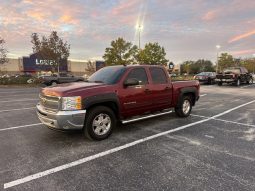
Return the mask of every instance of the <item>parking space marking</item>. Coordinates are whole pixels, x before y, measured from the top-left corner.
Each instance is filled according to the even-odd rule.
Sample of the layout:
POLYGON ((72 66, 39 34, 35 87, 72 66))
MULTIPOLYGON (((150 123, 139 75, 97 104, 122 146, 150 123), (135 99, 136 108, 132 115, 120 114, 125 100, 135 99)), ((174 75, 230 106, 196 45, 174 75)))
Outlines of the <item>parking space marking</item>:
MULTIPOLYGON (((222 119, 214 118, 212 120, 220 121, 223 122, 235 124, 245 126, 251 127, 255 127, 255 125, 242 123, 231 121, 226 120, 222 119)), ((209 117, 208 117, 200 115, 191 114, 191 116, 199 117, 204 118, 211 118, 209 117)))
POLYGON ((245 88, 253 86, 255 84, 251 84, 249 85, 248 85, 240 87, 241 88, 245 88))
POLYGON ((16 97, 20 96, 18 97, 22 96, 30 96, 31 95, 36 96, 39 94, 31 93, 27 93, 23 94, 18 94, 12 95, 14 94, 10 95, 1 95, 0 93, 0 100, 2 98, 6 98, 6 96, 9 98, 16 97))
POLYGON ((201 95, 199 96, 201 97, 206 96, 208 94, 203 94, 201 95))
POLYGON ((21 99, 19 100, 8 100, 0 101, 0 103, 14 102, 18 102, 27 101, 38 100, 40 99, 21 99))
POLYGON ((0 114, 2 112, 6 112, 15 111, 24 110, 35 109, 35 107, 31 107, 27 108, 23 108, 15 109, 4 110, 0 110, 0 114))
POLYGON ((15 129, 27 127, 38 126, 38 125, 42 125, 42 123, 35 123, 37 124, 33 124, 18 126, 12 127, 1 129, 0 128, 0 132, 3 131, 5 131, 15 129))
POLYGON ((255 102, 255 100, 246 103, 238 106, 216 115, 202 120, 185 125, 163 132, 147 137, 128 143, 121 146, 116 147, 106 151, 101 152, 91 156, 87 157, 62 165, 37 173, 9 182, 4 184, 4 189, 5 189, 19 185, 48 175, 67 169, 93 160, 108 155, 139 144, 159 137, 172 133, 185 129, 192 126, 206 122, 217 117, 219 117, 228 113, 235 110, 255 102))

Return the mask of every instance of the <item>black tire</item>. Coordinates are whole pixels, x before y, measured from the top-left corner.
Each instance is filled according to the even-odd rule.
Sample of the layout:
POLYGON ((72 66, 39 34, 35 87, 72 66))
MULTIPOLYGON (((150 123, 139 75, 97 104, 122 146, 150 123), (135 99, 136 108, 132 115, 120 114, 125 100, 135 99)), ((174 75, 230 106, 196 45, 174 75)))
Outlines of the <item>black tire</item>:
POLYGON ((107 138, 111 135, 113 129, 115 128, 116 124, 116 117, 114 113, 110 108, 103 106, 97 106, 87 111, 86 118, 84 126, 84 133, 86 137, 92 140, 99 140, 97 141, 103 140, 107 138), (98 121, 99 121, 99 117, 103 117, 105 119, 102 119, 101 122, 95 122, 98 121), (102 121, 102 120, 106 120, 106 122, 102 122, 102 121), (95 125, 96 123, 100 123, 98 125, 95 125), (100 130, 97 132, 96 128, 100 130), (106 127, 102 126, 104 125, 108 127, 106 127), (94 125, 93 126, 93 121, 94 123, 94 125), (108 120, 108 124, 107 122, 108 120))
POLYGON ((241 84, 241 82, 239 78, 238 78, 235 84, 236 86, 240 86, 241 84))
POLYGON ((208 85, 211 85, 211 79, 209 78, 207 82, 208 85))
POLYGON ((218 82, 218 86, 222 86, 222 82, 218 82))
POLYGON ((247 84, 253 84, 253 78, 252 77, 248 80, 250 81, 247 81, 247 84))
POLYGON ((57 85, 58 83, 56 81, 52 81, 51 80, 50 85, 57 85))
POLYGON ((183 117, 188 117, 190 115, 192 108, 192 97, 190 96, 183 96, 180 101, 180 104, 179 102, 176 108, 175 106, 175 113, 178 115, 176 116, 183 117), (189 108, 186 108, 187 109, 185 112, 185 107, 186 107, 185 104, 189 104, 188 105, 189 108))

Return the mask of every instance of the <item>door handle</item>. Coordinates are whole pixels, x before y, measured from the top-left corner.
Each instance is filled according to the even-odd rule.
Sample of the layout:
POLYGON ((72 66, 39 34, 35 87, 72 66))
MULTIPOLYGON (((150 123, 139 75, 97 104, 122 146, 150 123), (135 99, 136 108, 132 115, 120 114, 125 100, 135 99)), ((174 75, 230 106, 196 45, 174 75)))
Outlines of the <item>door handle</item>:
POLYGON ((170 87, 166 87, 165 90, 170 90, 171 88, 170 87))
POLYGON ((146 88, 144 91, 146 92, 144 93, 150 93, 150 90, 146 88))

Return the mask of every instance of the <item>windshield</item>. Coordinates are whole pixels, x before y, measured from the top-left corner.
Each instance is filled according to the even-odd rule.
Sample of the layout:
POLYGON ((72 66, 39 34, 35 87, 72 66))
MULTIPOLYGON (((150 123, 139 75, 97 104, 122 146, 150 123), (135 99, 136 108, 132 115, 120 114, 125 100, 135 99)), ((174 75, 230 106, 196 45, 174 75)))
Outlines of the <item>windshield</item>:
POLYGON ((126 67, 118 66, 112 66, 110 67, 106 67, 101 69, 96 72, 90 77, 89 76, 88 82, 104 83, 109 84, 114 84, 118 82, 122 75, 126 70, 126 67))
POLYGON ((209 76, 211 74, 208 72, 202 72, 198 74, 196 75, 198 76, 209 76))
POLYGON ((226 69, 222 72, 227 73, 238 73, 236 74, 240 73, 240 69, 238 68, 229 68, 227 69, 226 69))

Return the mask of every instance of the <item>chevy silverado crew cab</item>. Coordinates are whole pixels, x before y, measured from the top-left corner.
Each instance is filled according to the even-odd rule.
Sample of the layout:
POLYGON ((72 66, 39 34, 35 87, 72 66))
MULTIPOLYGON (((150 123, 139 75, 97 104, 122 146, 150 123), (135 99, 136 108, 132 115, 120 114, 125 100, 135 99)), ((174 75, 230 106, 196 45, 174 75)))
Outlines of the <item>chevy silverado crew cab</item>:
POLYGON ((78 129, 83 130, 86 137, 96 140, 102 140, 106 138, 112 133, 112 129, 116 126, 117 122, 126 123, 169 113, 174 109, 177 115, 181 117, 186 117, 190 115, 192 109, 199 97, 199 92, 200 86, 198 81, 187 81, 171 82, 167 72, 164 67, 149 65, 132 65, 128 66, 116 66, 104 67, 92 75, 86 82, 64 84, 43 88, 40 94, 40 101, 37 105, 37 114, 42 123, 52 129, 65 130, 71 130, 78 129))

